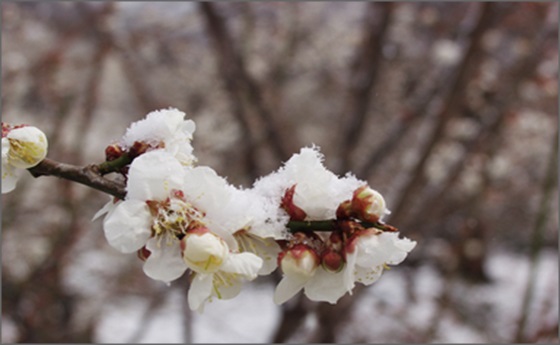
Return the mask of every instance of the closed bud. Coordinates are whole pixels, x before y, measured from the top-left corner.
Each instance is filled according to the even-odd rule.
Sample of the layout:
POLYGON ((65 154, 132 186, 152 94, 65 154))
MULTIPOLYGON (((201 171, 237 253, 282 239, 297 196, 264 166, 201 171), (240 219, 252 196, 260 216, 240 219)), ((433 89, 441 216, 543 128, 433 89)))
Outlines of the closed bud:
POLYGON ((138 258, 142 260, 142 261, 146 261, 151 254, 151 252, 145 247, 147 246, 144 246, 138 250, 137 253, 138 258))
POLYGON ((387 212, 385 200, 381 194, 365 185, 355 191, 351 202, 353 211, 360 220, 374 223, 379 221, 380 218, 387 212))
POLYGON ((41 162, 46 157, 48 146, 48 142, 44 133, 36 127, 30 126, 23 126, 25 127, 15 128, 9 131, 6 136, 9 144, 9 148, 7 154, 9 164, 17 168, 27 169, 35 166, 41 162))
POLYGON ((304 244, 299 244, 284 252, 280 253, 278 263, 285 275, 294 275, 306 277, 312 277, 320 262, 320 260, 315 250, 304 244))
POLYGON ((328 248, 321 256, 321 263, 323 268, 328 271, 335 273, 341 271, 344 266, 345 261, 341 254, 335 250, 328 248))
POLYGON ((183 259, 189 268, 198 273, 213 273, 219 270, 229 253, 229 249, 226 243, 219 237, 211 232, 206 228, 196 228, 188 232, 181 240, 181 247, 183 259))
POLYGON ((350 218, 354 216, 354 213, 352 207, 352 201, 350 200, 345 200, 347 201, 342 202, 337 209, 336 214, 337 219, 346 219, 350 218))
POLYGON ((106 161, 111 161, 116 159, 122 156, 124 152, 123 151, 121 147, 117 144, 112 144, 108 146, 107 146, 105 150, 105 153, 106 161))

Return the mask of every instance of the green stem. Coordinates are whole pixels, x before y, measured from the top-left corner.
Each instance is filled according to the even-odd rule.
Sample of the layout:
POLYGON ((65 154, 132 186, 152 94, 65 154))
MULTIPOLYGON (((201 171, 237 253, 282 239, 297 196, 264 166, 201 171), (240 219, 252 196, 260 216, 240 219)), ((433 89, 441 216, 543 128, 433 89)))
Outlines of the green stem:
POLYGON ((289 221, 287 225, 291 232, 306 231, 332 231, 338 227, 335 220, 325 220, 321 221, 289 221))
MULTIPOLYGON (((339 228, 336 220, 322 220, 320 221, 289 221, 287 225, 288 229, 292 232, 304 231, 333 231, 339 228)), ((370 222, 361 222, 360 224, 365 228, 375 228, 384 231, 393 232, 398 231, 396 228, 390 225, 378 222, 374 223, 370 222)))
POLYGON ((120 157, 111 161, 106 161, 102 163, 97 166, 98 170, 98 172, 102 175, 104 175, 112 172, 116 172, 132 162, 133 159, 126 153, 123 153, 120 157))

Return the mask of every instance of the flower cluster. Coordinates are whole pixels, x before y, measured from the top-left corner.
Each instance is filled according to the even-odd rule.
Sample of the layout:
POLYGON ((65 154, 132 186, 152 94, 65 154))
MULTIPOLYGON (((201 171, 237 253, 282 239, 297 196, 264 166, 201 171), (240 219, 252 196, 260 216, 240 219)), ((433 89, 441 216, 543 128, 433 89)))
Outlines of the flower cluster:
MULTIPOLYGON (((274 293, 274 301, 280 305, 302 290, 310 300, 334 303, 347 293, 351 293, 356 283, 368 285, 376 281, 388 266, 400 264, 417 243, 399 237, 397 229, 383 222, 383 218, 389 213, 382 195, 351 174, 339 178, 323 165, 323 157, 317 147, 303 148, 276 171, 257 180, 251 188, 234 187, 208 166, 197 166, 191 143, 195 129, 194 121, 185 119, 186 114, 176 109, 170 108, 149 113, 146 118, 131 124, 122 138, 105 149, 106 161, 98 166, 98 174, 119 173, 126 186, 123 199, 113 198, 94 216, 94 220, 103 216, 103 230, 108 243, 122 253, 135 253, 143 262, 143 271, 149 277, 169 284, 187 272, 190 276, 188 299, 190 309, 202 312, 206 303, 216 299, 229 299, 239 295, 243 283, 280 269, 283 276, 274 293)), ((13 127, 2 124, 2 192, 14 189, 17 179, 16 170, 33 167, 46 157, 47 145, 46 136, 35 127, 25 126, 13 127)))
POLYGON ((325 168, 322 162, 323 158, 316 147, 302 149, 300 153, 295 155, 278 171, 257 181, 254 188, 260 193, 276 200, 281 200, 280 205, 290 217, 290 226, 301 230, 280 241, 282 251, 278 257, 278 263, 284 276, 275 290, 274 301, 279 304, 285 302, 302 289, 310 300, 334 303, 347 292, 351 293, 356 281, 368 286, 377 280, 387 265, 395 265, 403 261, 409 252, 417 244, 409 239, 400 239, 395 228, 382 222, 383 217, 390 213, 381 194, 371 188, 364 182, 349 174, 340 178, 325 168))
POLYGON ((46 157, 48 146, 47 138, 44 133, 36 127, 24 125, 12 126, 2 122, 2 194, 7 193, 15 189, 18 180, 20 175, 18 170, 28 169, 33 167, 40 163, 46 157))
POLYGON ((382 195, 351 174, 340 178, 324 167, 322 155, 316 147, 304 148, 285 163, 279 170, 259 179, 250 189, 235 188, 208 166, 194 166, 196 161, 191 144, 195 126, 193 122, 184 118, 185 114, 173 108, 150 113, 145 119, 132 124, 122 139, 106 148, 107 162, 127 155, 131 162, 120 169, 127 181, 125 200, 111 200, 93 219, 105 214, 103 226, 109 244, 123 253, 136 253, 144 262, 143 271, 151 278, 169 283, 188 271, 192 274, 188 299, 191 309, 202 311, 206 302, 214 298, 227 299, 235 297, 240 291, 242 283, 270 273, 279 267, 284 275, 276 289, 274 299, 277 304, 285 302, 302 289, 310 300, 334 303, 346 293, 351 293, 356 282, 368 285, 376 281, 387 266, 401 263, 416 243, 407 239, 400 239, 396 229, 381 220, 389 213, 382 195))

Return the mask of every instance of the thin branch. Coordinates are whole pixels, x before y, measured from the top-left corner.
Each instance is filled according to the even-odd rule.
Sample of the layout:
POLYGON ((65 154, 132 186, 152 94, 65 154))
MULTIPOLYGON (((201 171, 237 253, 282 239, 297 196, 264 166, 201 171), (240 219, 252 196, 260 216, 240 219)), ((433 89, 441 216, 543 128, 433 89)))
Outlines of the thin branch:
MULTIPOLYGON (((289 221, 286 226, 291 232, 306 231, 331 231, 339 229, 339 225, 336 220, 331 220, 307 221, 289 221)), ((390 225, 379 222, 374 223, 370 222, 361 222, 360 224, 365 228, 375 228, 384 231, 390 232, 394 232, 398 231, 396 228, 390 225)))
POLYGON ((35 177, 46 176, 54 176, 79 183, 114 196, 120 199, 124 199, 126 194, 125 184, 110 180, 103 177, 100 172, 98 165, 77 166, 58 162, 47 158, 34 167, 27 170, 35 177))

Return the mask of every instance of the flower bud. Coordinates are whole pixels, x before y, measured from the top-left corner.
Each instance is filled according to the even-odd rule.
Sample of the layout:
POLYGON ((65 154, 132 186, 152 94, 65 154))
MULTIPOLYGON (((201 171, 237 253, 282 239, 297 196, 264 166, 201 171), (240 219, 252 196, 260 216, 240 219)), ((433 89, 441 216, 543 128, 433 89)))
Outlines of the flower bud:
POLYGON ((198 228, 190 231, 181 239, 181 248, 183 258, 189 268, 198 273, 212 273, 218 271, 224 262, 229 252, 229 249, 226 243, 219 237, 211 232, 206 228, 198 228))
POLYGON ((151 254, 151 252, 145 247, 147 246, 144 246, 138 250, 137 253, 138 258, 142 260, 142 261, 146 261, 151 254))
POLYGON ((44 133, 36 127, 29 126, 12 129, 6 136, 9 142, 8 160, 11 165, 17 168, 27 169, 35 166, 41 162, 46 157, 48 145, 47 139, 44 133))
POLYGON ((295 275, 307 277, 312 277, 320 262, 318 255, 313 249, 306 245, 302 244, 298 244, 292 248, 279 254, 279 265, 284 273, 287 275, 295 275))
POLYGON ((334 273, 341 271, 344 266, 345 261, 341 254, 335 250, 328 248, 321 256, 321 262, 322 266, 325 270, 330 271, 334 273))
POLYGON ((352 202, 351 200, 347 200, 343 202, 342 202, 337 209, 336 214, 337 219, 346 219, 350 218, 354 216, 354 213, 352 207, 352 202))
POLYGON ((105 150, 105 153, 106 161, 111 161, 116 159, 122 156, 124 152, 123 151, 121 147, 117 144, 112 144, 108 146, 107 146, 105 150))
POLYGON ((294 204, 293 199, 295 191, 296 185, 294 184, 291 188, 287 189, 284 196, 283 195, 282 200, 281 206, 289 215, 291 220, 296 221, 301 221, 305 219, 308 215, 303 210, 294 204))
POLYGON ((360 220, 375 223, 387 212, 385 200, 380 193, 372 189, 369 186, 365 185, 356 190, 353 195, 352 202, 352 209, 360 220))

